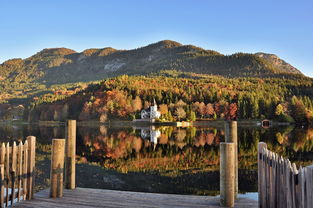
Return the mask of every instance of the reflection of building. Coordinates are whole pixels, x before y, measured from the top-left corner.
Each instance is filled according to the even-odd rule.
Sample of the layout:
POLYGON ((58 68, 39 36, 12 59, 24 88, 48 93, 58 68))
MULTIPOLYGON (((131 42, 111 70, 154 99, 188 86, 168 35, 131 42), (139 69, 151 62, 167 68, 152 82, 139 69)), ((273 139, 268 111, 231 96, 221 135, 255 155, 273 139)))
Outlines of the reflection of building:
POLYGON ((147 120, 154 121, 156 119, 160 118, 161 115, 157 108, 157 105, 155 99, 154 98, 154 102, 153 105, 148 108, 141 111, 141 119, 143 120, 147 120))
POLYGON ((140 128, 141 130, 141 137, 145 139, 150 139, 150 143, 151 141, 152 143, 157 144, 157 138, 160 137, 161 133, 158 129, 156 130, 154 126, 149 126, 151 127, 146 127, 140 128))
POLYGON ((136 129, 140 129, 141 131, 141 137, 144 139, 149 139, 150 141, 154 146, 154 148, 157 144, 158 143, 158 139, 161 135, 161 134, 160 130, 156 129, 155 128, 154 126, 151 126, 147 127, 135 127, 136 129))

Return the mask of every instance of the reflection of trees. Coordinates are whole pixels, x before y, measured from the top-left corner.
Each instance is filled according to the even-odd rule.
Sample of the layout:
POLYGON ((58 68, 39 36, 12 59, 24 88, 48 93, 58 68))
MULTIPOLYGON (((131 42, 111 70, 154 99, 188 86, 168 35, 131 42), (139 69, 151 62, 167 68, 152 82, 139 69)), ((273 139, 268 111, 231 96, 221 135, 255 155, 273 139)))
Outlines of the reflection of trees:
POLYGON ((153 145, 149 139, 144 139, 140 137, 140 131, 131 131, 128 129, 107 129, 104 131, 104 127, 100 127, 98 132, 94 129, 80 128, 79 136, 82 140, 82 146, 78 148, 78 152, 82 157, 86 157, 88 161, 95 162, 99 162, 107 167, 122 169, 157 169, 194 168, 207 168, 211 165, 215 165, 219 163, 218 152, 219 136, 217 131, 213 129, 179 128, 171 127, 163 128, 159 128, 161 135, 158 139, 158 143, 155 149, 153 145))
MULTIPOLYGON (((77 151, 78 155, 91 162, 99 162, 107 167, 142 170, 149 170, 149 168, 157 170, 204 168, 216 168, 219 162, 218 151, 220 141, 223 141, 224 133, 221 129, 203 127, 199 128, 191 127, 187 128, 167 127, 159 127, 157 128, 161 133, 154 150, 154 146, 149 139, 143 139, 140 135, 140 131, 129 128, 116 128, 104 126, 90 127, 79 127, 77 135, 77 151)), ((294 128, 295 127, 282 127, 266 129, 258 128, 250 128, 239 127, 238 132, 238 142, 239 168, 251 169, 257 167, 257 146, 259 141, 265 141, 269 148, 280 155, 290 159, 298 164, 307 165, 313 162, 313 129, 294 128)), ((12 125, 0 126, 0 135, 1 141, 24 140, 27 136, 32 135, 37 137, 38 144, 50 144, 52 138, 65 138, 64 126, 12 125)))

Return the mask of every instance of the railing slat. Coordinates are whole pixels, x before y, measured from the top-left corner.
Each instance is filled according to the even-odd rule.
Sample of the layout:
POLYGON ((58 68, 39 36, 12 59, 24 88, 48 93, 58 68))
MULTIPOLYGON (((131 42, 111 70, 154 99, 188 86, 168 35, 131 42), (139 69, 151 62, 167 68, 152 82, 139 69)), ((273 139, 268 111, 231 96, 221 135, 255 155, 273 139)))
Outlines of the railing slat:
MULTIPOLYGON (((25 176, 27 175, 28 167, 28 144, 27 139, 24 144, 24 153, 23 151, 24 155, 23 168, 23 175, 25 176)), ((27 192, 28 194, 27 185, 27 177, 24 177, 23 180, 23 199, 26 200, 27 192)))
POLYGON ((23 145, 21 141, 18 146, 18 201, 20 201, 22 188, 22 178, 21 178, 23 174, 23 145))
POLYGON ((17 172, 16 169, 17 171, 16 165, 17 167, 17 153, 16 142, 13 142, 12 151, 11 158, 12 156, 11 171, 11 179, 12 177, 11 184, 11 206, 13 205, 15 197, 15 185, 17 172))
POLYGON ((259 207, 274 207, 283 208, 287 207, 294 208, 309 208, 313 207, 313 166, 303 167, 297 168, 295 163, 291 163, 289 159, 285 159, 277 154, 268 150, 265 143, 260 142, 258 148, 258 173, 259 207))
POLYGON ((258 195, 259 201, 259 207, 262 207, 262 200, 264 195, 264 191, 262 186, 264 183, 263 174, 264 168, 263 159, 263 149, 268 147, 267 146, 266 143, 262 142, 260 142, 258 146, 258 189, 259 197, 258 195))
MULTIPOLYGON (((0 195, 0 204, 1 208, 5 207, 4 206, 4 185, 3 180, 4 182, 4 164, 0 164, 0 178, 1 182, 0 195)), ((1 147, 1 151, 3 152, 6 150, 2 148, 1 147)), ((1 154, 2 156, 2 153, 1 154)))
POLYGON ((4 168, 5 158, 5 154, 6 150, 5 145, 3 142, 1 145, 0 161, 0 165, 1 173, 0 171, 1 180, 0 197, 0 204, 1 208, 4 207, 4 194, 5 190, 4 192, 5 185, 4 180, 5 182, 4 173, 4 168))
POLYGON ((33 136, 29 136, 28 138, 27 136, 28 146, 28 171, 29 175, 28 180, 28 185, 27 199, 29 200, 33 198, 34 177, 35 161, 35 152, 36 138, 33 136))
POLYGON ((8 206, 9 202, 9 196, 10 174, 10 147, 8 142, 6 145, 6 157, 5 168, 6 188, 6 206, 8 206))

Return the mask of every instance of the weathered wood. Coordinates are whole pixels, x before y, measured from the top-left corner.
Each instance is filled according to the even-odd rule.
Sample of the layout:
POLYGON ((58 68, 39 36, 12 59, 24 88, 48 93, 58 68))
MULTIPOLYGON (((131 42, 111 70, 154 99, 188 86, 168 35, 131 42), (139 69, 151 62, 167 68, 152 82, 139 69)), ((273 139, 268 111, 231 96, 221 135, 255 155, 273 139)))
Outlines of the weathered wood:
POLYGON ((306 191, 307 195, 306 197, 307 199, 307 207, 313 207, 313 165, 306 167, 306 185, 307 193, 306 191))
POLYGON ((300 208, 304 208, 304 201, 305 197, 304 196, 304 181, 305 181, 303 177, 303 168, 300 166, 298 173, 299 189, 299 196, 298 207, 300 208))
POLYGON ((6 158, 5 169, 6 185, 6 206, 8 206, 9 200, 9 195, 10 179, 10 147, 8 142, 6 145, 6 158))
POLYGON ((234 154, 235 162, 235 198, 237 198, 238 190, 238 134, 237 125, 237 121, 228 121, 224 123, 225 133, 225 142, 231 142, 235 144, 235 150, 234 154))
POLYGON ((65 139, 53 139, 52 142, 52 148, 51 165, 50 180, 51 184, 50 191, 50 197, 56 198, 57 197, 62 197, 63 195, 63 181, 64 163, 65 143, 65 139))
MULTIPOLYGON (((147 193, 122 191, 99 189, 77 188, 73 190, 64 189, 64 197, 57 199, 49 198, 49 190, 44 190, 35 194, 35 199, 30 201, 23 201, 15 205, 19 208, 32 207, 59 208, 64 208, 73 207, 77 208, 98 207, 103 207, 118 208, 127 207, 146 208, 155 207, 170 208, 174 207, 189 208, 219 208, 219 197, 206 196, 184 195, 169 194, 147 193)), ((257 200, 248 199, 246 198, 238 197, 235 207, 246 208, 252 208, 257 207, 257 200)))
POLYGON ((21 194, 22 190, 22 183, 23 167, 23 145, 21 141, 18 146, 18 174, 17 178, 18 176, 18 200, 19 202, 22 194, 22 192, 21 194))
POLYGON ((276 154, 272 152, 271 169, 271 174, 272 178, 271 179, 271 201, 270 203, 271 207, 277 207, 275 206, 276 202, 276 154))
POLYGON ((4 164, 5 162, 5 156, 6 148, 4 143, 2 143, 1 146, 0 160, 0 164, 4 164))
POLYGON ((66 150, 66 180, 66 188, 69 189, 74 189, 75 187, 75 182, 76 162, 75 164, 76 158, 76 120, 69 120, 68 122, 67 131, 66 150))
POLYGON ((1 146, 0 161, 0 172, 1 170, 0 175, 1 179, 0 180, 1 180, 0 195, 0 204, 1 208, 4 207, 4 203, 5 203, 4 199, 5 187, 5 178, 4 176, 5 172, 4 168, 5 162, 5 158, 6 148, 4 143, 3 142, 1 146))
POLYGON ((232 207, 234 207, 235 193, 235 170, 234 172, 235 166, 235 161, 234 157, 235 145, 234 143, 227 143, 223 142, 221 143, 220 144, 220 202, 221 206, 232 207))
POLYGON ((14 202, 15 196, 15 188, 17 168, 16 169, 17 163, 17 151, 16 142, 13 142, 11 157, 12 158, 11 169, 10 176, 11 174, 11 205, 12 207, 14 202))
POLYGON ((33 192, 35 180, 34 176, 36 175, 34 174, 35 168, 35 161, 36 141, 36 137, 32 136, 28 136, 27 138, 28 146, 28 172, 29 176, 27 182, 27 199, 29 200, 33 198, 33 192))
POLYGON ((268 147, 267 146, 266 143, 262 142, 261 141, 258 145, 258 193, 259 203, 259 207, 263 207, 261 205, 262 198, 263 200, 264 193, 263 193, 264 191, 262 187, 262 184, 264 184, 262 174, 264 165, 263 164, 263 149, 268 147))
MULTIPOLYGON (((23 154, 24 152, 23 170, 23 175, 26 176, 27 176, 28 170, 28 144, 27 139, 24 143, 23 150, 24 148, 23 154)), ((23 180, 23 199, 26 200, 27 192, 28 192, 27 189, 27 177, 24 177, 23 180)))
MULTIPOLYGON (((3 184, 4 180, 4 164, 0 164, 0 179, 1 183, 0 188, 0 207, 3 208, 4 206, 4 182, 3 184)), ((1 150, 4 151, 4 149, 1 150)))

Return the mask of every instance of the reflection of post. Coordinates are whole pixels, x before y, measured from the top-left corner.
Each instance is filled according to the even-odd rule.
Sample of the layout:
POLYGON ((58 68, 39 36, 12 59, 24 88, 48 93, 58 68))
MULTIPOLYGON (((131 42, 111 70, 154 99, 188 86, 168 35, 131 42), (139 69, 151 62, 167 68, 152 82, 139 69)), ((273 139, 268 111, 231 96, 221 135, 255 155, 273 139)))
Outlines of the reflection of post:
POLYGON ((68 121, 67 136, 66 155, 66 188, 69 189, 75 189, 75 170, 76 150, 76 120, 70 120, 68 121))
POLYGON ((63 177, 64 161, 65 143, 65 139, 53 139, 52 142, 52 148, 51 165, 50 180, 51 184, 50 191, 50 197, 56 198, 57 197, 62 197, 63 195, 63 177))
POLYGON ((225 122, 225 142, 231 142, 235 144, 234 159, 235 157, 235 198, 237 198, 238 190, 238 146, 237 129, 237 121, 228 121, 230 122, 225 122))
POLYGON ((233 207, 234 206, 235 196, 235 161, 234 159, 235 145, 234 143, 229 143, 223 142, 221 143, 220 144, 220 202, 221 206, 229 207, 233 207))

